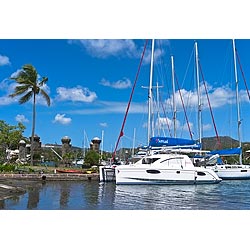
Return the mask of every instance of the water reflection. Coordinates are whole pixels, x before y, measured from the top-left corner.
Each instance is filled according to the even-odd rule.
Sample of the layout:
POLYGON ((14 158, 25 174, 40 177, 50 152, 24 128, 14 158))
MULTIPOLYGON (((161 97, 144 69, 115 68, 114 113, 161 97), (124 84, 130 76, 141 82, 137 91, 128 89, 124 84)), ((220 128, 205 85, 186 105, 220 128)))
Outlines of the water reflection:
POLYGON ((23 210, 27 209, 54 210, 60 209, 65 210, 122 210, 158 210, 162 209, 169 210, 192 209, 192 210, 199 209, 205 210, 210 209, 250 209, 250 181, 229 181, 214 185, 168 185, 164 186, 154 185, 115 185, 115 183, 100 183, 97 181, 57 181, 53 182, 47 182, 43 185, 41 182, 33 183, 26 193, 18 197, 14 197, 0 202, 0 209, 16 209, 23 210))
POLYGON ((28 192, 28 196, 27 209, 35 209, 39 206, 38 205, 40 198, 39 193, 40 195, 40 188, 36 187, 34 188, 30 188, 30 190, 28 192))
POLYGON ((101 183, 99 184, 98 197, 98 205, 99 209, 104 209, 102 210, 109 209, 107 210, 115 209, 115 199, 116 191, 115 193, 116 188, 116 184, 115 186, 114 183, 109 182, 107 183, 101 183))
POLYGON ((67 183, 64 184, 66 185, 60 185, 60 209, 65 209, 67 208, 70 196, 70 190, 71 188, 69 184, 67 183))

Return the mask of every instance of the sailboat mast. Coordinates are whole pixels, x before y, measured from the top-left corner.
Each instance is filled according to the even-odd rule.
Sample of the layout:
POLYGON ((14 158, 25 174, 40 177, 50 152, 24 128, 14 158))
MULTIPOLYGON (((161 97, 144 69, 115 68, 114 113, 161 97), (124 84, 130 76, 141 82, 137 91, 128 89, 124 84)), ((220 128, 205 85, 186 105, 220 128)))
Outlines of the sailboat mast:
MULTIPOLYGON (((237 109, 237 113, 238 133, 239 147, 242 148, 241 137, 240 129, 241 121, 240 114, 239 97, 239 92, 238 85, 239 85, 237 72, 236 57, 236 52, 235 41, 233 38, 233 49, 234 65, 235 78, 236 92, 236 97, 237 109)), ((242 153, 240 153, 239 159, 239 163, 242 164, 242 153)))
POLYGON ((175 93, 175 82, 174 77, 175 79, 174 74, 174 60, 173 56, 171 56, 171 60, 172 76, 172 81, 173 97, 173 117, 174 133, 174 138, 176 138, 176 115, 177 111, 176 108, 175 93))
POLYGON ((149 90, 148 97, 148 139, 148 144, 149 144, 152 132, 151 125, 151 121, 152 105, 152 89, 153 73, 153 69, 154 53, 154 39, 152 39, 152 44, 151 57, 150 74, 149 90))
POLYGON ((196 69, 196 74, 197 86, 197 90, 198 106, 198 125, 199 141, 199 142, 201 146, 202 132, 201 115, 201 110, 202 112, 201 105, 200 92, 200 88, 199 71, 199 64, 198 59, 199 61, 198 52, 198 46, 196 41, 195 44, 195 53, 196 69))

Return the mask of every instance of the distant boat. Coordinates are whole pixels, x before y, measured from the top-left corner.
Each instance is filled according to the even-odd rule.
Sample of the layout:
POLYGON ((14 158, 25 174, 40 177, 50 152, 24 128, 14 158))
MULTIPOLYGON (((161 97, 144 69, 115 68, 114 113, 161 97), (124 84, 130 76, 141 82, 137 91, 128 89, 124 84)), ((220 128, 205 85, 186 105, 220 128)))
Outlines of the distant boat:
POLYGON ((72 169, 66 170, 56 169, 56 173, 72 173, 85 174, 86 172, 87 171, 76 170, 72 169))
POLYGON ((238 86, 237 68, 236 61, 236 51, 235 42, 233 39, 233 44, 234 66, 235 75, 236 91, 236 97, 237 109, 238 131, 239 147, 237 148, 227 149, 215 151, 211 151, 213 152, 209 153, 213 155, 217 154, 220 156, 226 156, 239 155, 239 164, 227 164, 222 161, 218 164, 210 167, 217 173, 217 174, 220 178, 225 179, 235 180, 246 179, 250 179, 250 165, 246 165, 242 164, 242 147, 240 131, 241 120, 240 116, 240 112, 238 86))

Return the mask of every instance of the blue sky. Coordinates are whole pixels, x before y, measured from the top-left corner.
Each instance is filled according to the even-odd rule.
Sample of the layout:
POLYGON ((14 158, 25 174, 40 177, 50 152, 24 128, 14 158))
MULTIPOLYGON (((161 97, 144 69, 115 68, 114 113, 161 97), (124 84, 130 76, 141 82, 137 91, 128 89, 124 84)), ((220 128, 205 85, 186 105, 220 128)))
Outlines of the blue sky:
MULTIPOLYGON (((113 150, 119 134, 131 91, 135 78, 145 39, 82 39, 0 39, 0 99, 1 119, 13 125, 20 121, 26 126, 25 136, 31 136, 32 108, 31 102, 20 106, 16 100, 8 97, 16 84, 8 78, 18 73, 24 64, 30 63, 35 66, 40 76, 47 76, 49 80, 45 89, 49 93, 52 102, 51 107, 47 107, 42 99, 37 100, 37 113, 36 132, 41 138, 42 143, 61 143, 61 138, 66 135, 70 137, 73 145, 81 147, 88 144, 94 136, 102 137, 102 130, 104 134, 103 149, 109 151, 113 150)), ((194 139, 198 139, 197 122, 197 107, 196 82, 194 74, 194 40, 198 43, 199 56, 218 132, 220 136, 227 135, 237 139, 234 73, 233 68, 232 39, 155 39, 155 58, 153 82, 154 87, 157 82, 163 87, 159 88, 160 107, 164 107, 165 115, 162 108, 157 112, 156 104, 154 113, 158 114, 161 125, 160 135, 169 136, 168 123, 173 135, 172 114, 172 89, 170 55, 174 56, 175 69, 194 139)), ((126 147, 132 147, 135 131, 135 146, 145 144, 147 139, 147 101, 148 91, 141 86, 147 87, 149 83, 149 77, 151 41, 150 39, 133 97, 131 106, 120 145, 126 147)), ((250 121, 249 114, 249 102, 242 76, 238 66, 238 71, 241 105, 242 127, 242 141, 250 141, 247 125, 250 121)), ((246 80, 250 79, 249 61, 250 55, 250 40, 242 39, 236 39, 236 45, 246 80)), ((207 106, 207 102, 203 87, 201 85, 202 97, 202 110, 203 136, 215 136, 211 117, 207 106)), ((177 114, 177 136, 181 137, 190 138, 184 118, 183 111, 177 85, 176 86, 177 114)), ((157 120, 155 135, 158 135, 157 120)), ((154 99, 156 102, 156 93, 154 88, 154 99)))

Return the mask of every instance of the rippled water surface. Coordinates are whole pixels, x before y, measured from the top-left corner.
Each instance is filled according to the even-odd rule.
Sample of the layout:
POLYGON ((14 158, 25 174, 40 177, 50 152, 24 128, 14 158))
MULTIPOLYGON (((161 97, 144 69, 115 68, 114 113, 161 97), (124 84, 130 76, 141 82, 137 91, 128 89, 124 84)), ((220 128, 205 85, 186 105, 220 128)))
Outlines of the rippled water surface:
POLYGON ((115 185, 115 183, 100 183, 97 181, 86 181, 82 182, 74 181, 64 181, 40 183, 36 183, 28 189, 28 192, 23 195, 13 198, 5 200, 0 202, 0 209, 19 210, 35 209, 40 210, 185 210, 246 210, 250 209, 250 180, 244 180, 240 181, 222 181, 220 184, 200 185, 115 185))

